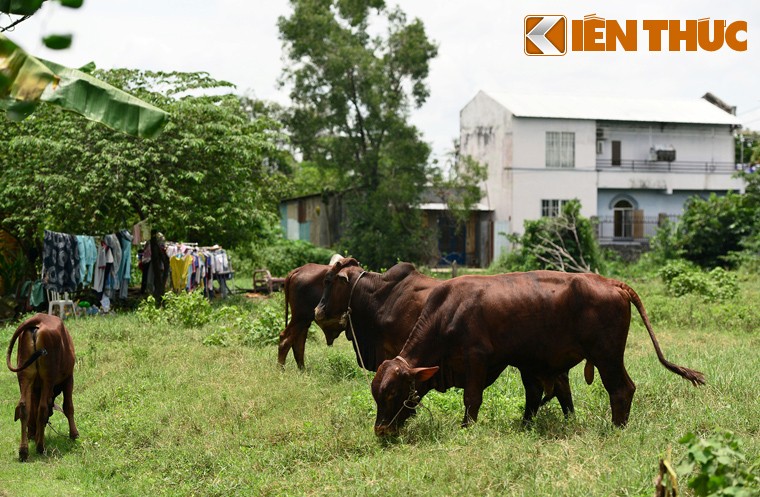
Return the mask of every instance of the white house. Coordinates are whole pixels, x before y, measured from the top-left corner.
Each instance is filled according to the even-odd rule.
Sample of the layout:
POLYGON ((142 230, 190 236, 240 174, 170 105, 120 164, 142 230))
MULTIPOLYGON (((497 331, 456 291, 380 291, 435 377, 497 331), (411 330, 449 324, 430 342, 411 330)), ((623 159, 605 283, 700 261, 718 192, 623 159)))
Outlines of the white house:
POLYGON ((641 240, 653 233, 659 218, 681 215, 685 200, 691 196, 744 190, 744 183, 735 177, 734 130, 741 125, 737 117, 703 99, 683 100, 650 100, 625 98, 518 95, 480 91, 460 112, 460 152, 488 165, 488 178, 484 185, 483 205, 493 212, 493 256, 497 256, 509 243, 500 233, 522 233, 524 221, 557 214, 563 202, 576 198, 582 202, 582 215, 599 218, 600 240, 607 243, 641 240))

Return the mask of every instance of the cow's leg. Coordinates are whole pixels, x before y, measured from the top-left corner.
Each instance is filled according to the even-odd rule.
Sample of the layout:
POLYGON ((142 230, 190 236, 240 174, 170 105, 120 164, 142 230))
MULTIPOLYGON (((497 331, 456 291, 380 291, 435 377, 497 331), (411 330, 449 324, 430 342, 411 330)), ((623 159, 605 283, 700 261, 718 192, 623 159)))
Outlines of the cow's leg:
POLYGON ((554 394, 557 398, 559 402, 565 417, 567 417, 574 412, 574 408, 569 380, 568 371, 560 374, 555 378, 554 387, 554 394))
POLYGON ((19 448, 19 457, 20 461, 27 461, 29 452, 28 447, 28 433, 30 412, 30 408, 32 404, 32 397, 31 393, 32 387, 32 381, 28 378, 24 377, 20 377, 19 382, 21 394, 19 403, 16 408, 15 413, 15 420, 20 420, 21 426, 21 440, 19 448))
POLYGON ((36 407, 36 431, 35 435, 36 449, 37 453, 43 453, 45 449, 44 438, 45 427, 49 417, 50 404, 52 401, 53 390, 47 381, 43 381, 38 404, 36 407))
POLYGON ((36 439, 37 425, 37 412, 40 400, 40 394, 39 389, 31 388, 31 401, 29 410, 28 421, 28 436, 32 439, 36 439))
POLYGON ((68 420, 69 428, 69 435, 72 440, 77 439, 79 435, 74 419, 74 410, 72 394, 73 394, 73 374, 64 382, 62 391, 63 395, 63 411, 68 420))
POLYGON ((595 364, 598 370, 604 386, 610 397, 610 402, 612 414, 612 421, 616 426, 623 427, 627 423, 635 390, 635 385, 629 376, 624 366, 621 362, 612 365, 602 364, 595 364))
POLYGON ((467 427, 477 421, 479 410, 482 404, 483 387, 473 386, 464 389, 464 399, 465 411, 461 427, 467 427))
POLYGON ((529 423, 536 414, 541 403, 542 396, 544 391, 541 381, 537 378, 521 371, 521 376, 525 390, 525 408, 522 422, 524 426, 529 423))
POLYGON ((290 350, 293 349, 293 354, 297 364, 300 369, 304 369, 304 358, 305 344, 308 333, 308 324, 305 326, 294 318, 281 333, 278 348, 278 362, 281 367, 285 366, 287 356, 290 350))
POLYGON ((292 347, 293 339, 293 323, 292 320, 280 334, 278 348, 278 364, 284 368, 286 361, 287 356, 289 352, 292 347))
POLYGON ((299 326, 295 334, 293 346, 293 352, 298 368, 302 370, 305 368, 305 363, 304 359, 305 351, 305 346, 308 335, 309 324, 305 326, 299 326))
POLYGON ((483 393, 486 383, 486 372, 480 367, 474 367, 469 370, 464 389, 463 396, 465 411, 462 423, 462 427, 466 427, 477 421, 479 410, 482 404, 483 397, 483 393))

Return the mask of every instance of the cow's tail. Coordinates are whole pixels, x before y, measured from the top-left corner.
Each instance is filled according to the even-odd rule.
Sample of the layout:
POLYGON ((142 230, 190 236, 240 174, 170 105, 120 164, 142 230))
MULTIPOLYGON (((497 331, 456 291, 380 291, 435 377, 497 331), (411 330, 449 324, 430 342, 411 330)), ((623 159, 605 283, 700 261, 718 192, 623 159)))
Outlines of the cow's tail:
POLYGON ((618 282, 619 286, 627 293, 630 301, 637 309, 649 334, 658 358, 661 364, 671 371, 691 382, 694 386, 705 385, 705 377, 701 372, 682 366, 677 365, 666 360, 663 355, 642 302, 637 293, 630 287, 622 282, 618 282))
POLYGON ((285 302, 285 327, 287 328, 288 324, 289 314, 289 289, 291 280, 295 274, 298 270, 297 268, 292 271, 287 275, 283 286, 283 290, 285 302))
POLYGON ((34 363, 38 358, 47 354, 46 349, 35 350, 33 354, 27 359, 24 364, 17 368, 11 365, 11 356, 16 341, 21 335, 25 331, 36 328, 40 321, 39 317, 35 316, 23 322, 16 330, 12 336, 7 350, 6 363, 8 368, 13 372, 18 372, 22 371, 34 363))

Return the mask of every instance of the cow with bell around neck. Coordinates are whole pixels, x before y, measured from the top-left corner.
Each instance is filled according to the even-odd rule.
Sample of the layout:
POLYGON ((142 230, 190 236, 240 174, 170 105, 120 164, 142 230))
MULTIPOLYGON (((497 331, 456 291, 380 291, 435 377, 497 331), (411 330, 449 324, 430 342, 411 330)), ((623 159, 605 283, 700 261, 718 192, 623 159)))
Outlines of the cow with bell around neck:
MULTIPOLYGON (((363 270, 356 259, 348 258, 335 264, 325 275, 323 296, 315 310, 315 320, 320 326, 345 329, 347 338, 352 341, 359 366, 371 371, 376 371, 382 362, 399 354, 413 329, 432 291, 445 281, 423 275, 410 263, 398 263, 382 274, 363 270)), ((541 385, 544 396, 540 406, 556 396, 566 416, 573 412, 573 405, 567 370, 546 378, 523 378, 524 383, 541 385)), ((526 405, 526 418, 532 416, 534 412, 528 413, 526 405)))

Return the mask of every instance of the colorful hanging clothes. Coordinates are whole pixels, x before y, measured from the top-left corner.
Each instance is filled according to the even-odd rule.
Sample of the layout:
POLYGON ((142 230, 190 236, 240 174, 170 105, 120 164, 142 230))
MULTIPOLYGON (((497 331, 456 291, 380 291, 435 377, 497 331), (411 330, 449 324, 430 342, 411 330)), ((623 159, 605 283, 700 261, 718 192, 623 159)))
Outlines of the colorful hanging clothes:
POLYGON ((118 277, 118 271, 121 264, 122 254, 121 243, 115 234, 109 234, 104 237, 104 241, 111 250, 113 262, 112 266, 110 268, 110 273, 106 275, 106 281, 105 288, 110 289, 119 290, 121 281, 118 277))
POLYGON ((95 264, 97 259, 97 247, 93 236, 81 235, 76 236, 80 260, 80 282, 86 285, 91 285, 93 280, 95 264))
POLYGON ((172 289, 176 292, 186 289, 188 285, 188 272, 192 266, 193 257, 189 255, 182 256, 181 254, 170 258, 171 277, 172 281, 172 289))
POLYGON ((102 240, 98 247, 98 252, 96 261, 92 288, 97 292, 103 292, 105 285, 107 273, 110 273, 109 266, 113 265, 114 259, 110 249, 102 240))
POLYGON ((46 288, 59 292, 71 292, 75 291, 80 281, 80 259, 76 237, 72 235, 45 230, 43 242, 43 280, 46 284, 46 288))
POLYGON ((131 258, 132 234, 126 230, 121 230, 118 234, 121 246, 122 254, 121 262, 117 272, 117 278, 120 283, 119 286, 120 290, 119 295, 119 299, 126 299, 128 295, 128 289, 131 278, 131 258))

